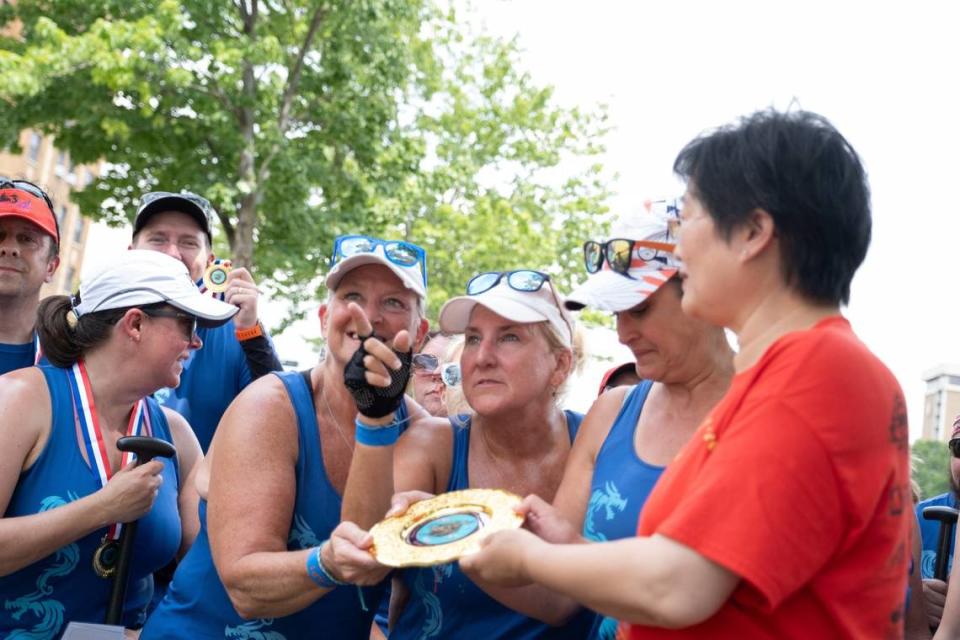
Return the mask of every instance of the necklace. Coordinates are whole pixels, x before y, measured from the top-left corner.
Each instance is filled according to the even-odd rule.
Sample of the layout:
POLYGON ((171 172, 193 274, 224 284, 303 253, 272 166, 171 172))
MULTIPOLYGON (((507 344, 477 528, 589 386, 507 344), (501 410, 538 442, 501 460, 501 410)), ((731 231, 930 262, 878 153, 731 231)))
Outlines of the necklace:
POLYGON ((353 451, 354 447, 346 437, 344 432, 338 422, 333 413, 329 402, 326 397, 325 389, 321 388, 321 396, 329 416, 340 437, 348 450, 353 451))

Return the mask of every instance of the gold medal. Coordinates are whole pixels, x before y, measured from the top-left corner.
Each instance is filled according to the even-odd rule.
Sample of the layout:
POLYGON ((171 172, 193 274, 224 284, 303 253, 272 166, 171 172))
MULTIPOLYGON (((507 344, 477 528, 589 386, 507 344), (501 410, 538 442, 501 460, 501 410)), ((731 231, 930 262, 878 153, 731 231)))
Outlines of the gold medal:
POLYGON ((496 531, 519 528, 524 518, 513 510, 521 501, 520 497, 506 491, 487 489, 470 489, 443 494, 414 504, 403 514, 388 518, 378 523, 370 530, 374 543, 371 551, 380 563, 391 567, 425 566, 447 563, 479 550, 481 541, 496 531))
POLYGON ((116 572, 116 566, 119 553, 119 544, 117 540, 110 539, 105 535, 94 553, 92 562, 94 571, 100 578, 111 578, 116 572))
POLYGON ((203 283, 206 289, 214 293, 223 293, 227 288, 227 277, 231 269, 228 263, 213 263, 206 268, 203 277, 203 283))

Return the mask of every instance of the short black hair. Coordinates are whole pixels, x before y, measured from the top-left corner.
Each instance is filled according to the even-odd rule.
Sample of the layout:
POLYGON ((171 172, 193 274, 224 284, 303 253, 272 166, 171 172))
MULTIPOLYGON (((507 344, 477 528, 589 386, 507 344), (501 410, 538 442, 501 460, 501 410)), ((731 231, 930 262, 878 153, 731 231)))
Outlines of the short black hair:
POLYGON ((753 113, 734 123, 699 136, 684 147, 674 162, 674 171, 688 182, 688 192, 705 207, 725 240, 759 208, 772 216, 782 251, 781 268, 784 281, 812 302, 838 305, 849 301, 851 280, 866 256, 871 236, 870 194, 866 173, 857 152, 827 119, 809 111, 795 110, 783 112, 769 109, 753 113))

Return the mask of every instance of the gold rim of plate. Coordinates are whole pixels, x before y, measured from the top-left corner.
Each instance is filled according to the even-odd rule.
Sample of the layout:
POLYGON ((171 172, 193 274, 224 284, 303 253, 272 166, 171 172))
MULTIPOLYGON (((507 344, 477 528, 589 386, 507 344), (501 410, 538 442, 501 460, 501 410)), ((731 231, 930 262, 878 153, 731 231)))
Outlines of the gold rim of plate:
POLYGON ((513 510, 522 498, 507 491, 491 489, 468 489, 446 493, 413 504, 404 514, 387 518, 373 526, 371 530, 374 545, 371 551, 381 564, 393 567, 424 567, 451 562, 463 556, 478 551, 482 540, 496 531, 519 528, 524 518, 513 510), (477 531, 457 541, 433 546, 420 546, 409 543, 406 538, 418 526, 429 519, 462 512, 467 513, 479 513, 483 524, 477 531))

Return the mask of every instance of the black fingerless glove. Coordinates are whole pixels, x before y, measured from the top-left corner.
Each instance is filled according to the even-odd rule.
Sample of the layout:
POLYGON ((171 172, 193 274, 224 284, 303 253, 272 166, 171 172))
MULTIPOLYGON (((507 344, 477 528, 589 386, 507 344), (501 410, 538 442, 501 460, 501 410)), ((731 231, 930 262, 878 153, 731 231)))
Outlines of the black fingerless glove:
POLYGON ((411 373, 412 350, 404 353, 394 351, 401 363, 400 368, 395 370, 386 367, 392 377, 389 387, 380 387, 369 384, 365 377, 366 369, 363 362, 367 352, 363 344, 368 337, 377 337, 372 335, 361 338, 361 344, 345 367, 344 376, 344 384, 353 396, 360 414, 370 418, 381 418, 395 411, 401 403, 411 373))

